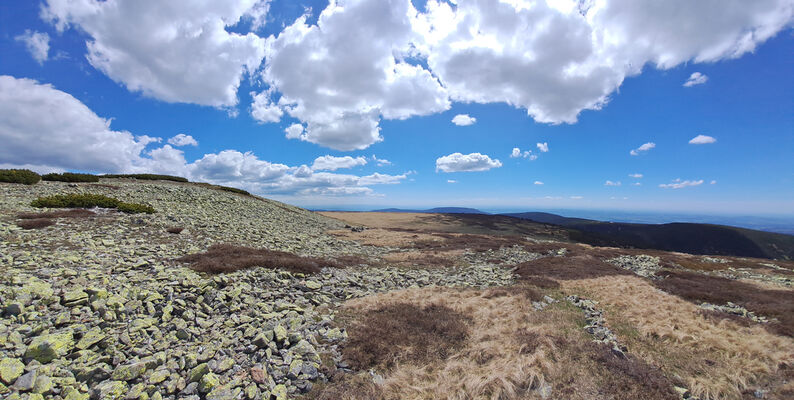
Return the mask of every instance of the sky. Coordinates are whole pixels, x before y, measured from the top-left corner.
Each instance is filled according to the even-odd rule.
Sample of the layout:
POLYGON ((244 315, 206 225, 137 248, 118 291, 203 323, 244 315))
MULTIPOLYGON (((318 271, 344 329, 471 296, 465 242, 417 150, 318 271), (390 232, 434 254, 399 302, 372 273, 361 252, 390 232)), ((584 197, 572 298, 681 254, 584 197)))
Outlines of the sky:
POLYGON ((459 0, 455 1, 365 0, 336 1, 252 0, 106 0, 46 0, 0 4, 0 168, 29 168, 39 172, 160 173, 242 188, 261 195, 305 207, 329 209, 413 208, 461 206, 490 210, 585 209, 721 214, 794 216, 794 0, 665 0, 459 0))

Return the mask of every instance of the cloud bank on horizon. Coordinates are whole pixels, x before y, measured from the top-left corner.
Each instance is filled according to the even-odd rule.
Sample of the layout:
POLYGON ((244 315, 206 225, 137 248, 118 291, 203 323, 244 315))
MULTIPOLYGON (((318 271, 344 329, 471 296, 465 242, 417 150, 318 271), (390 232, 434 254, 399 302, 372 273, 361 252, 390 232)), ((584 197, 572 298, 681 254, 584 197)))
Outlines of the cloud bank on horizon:
MULTIPOLYGON (((454 3, 431 0, 420 10, 409 0, 331 0, 323 10, 306 10, 304 14, 273 29, 271 0, 234 0, 225 2, 134 0, 44 0, 38 18, 60 35, 77 35, 85 44, 84 54, 72 54, 126 90, 163 103, 185 103, 225 110, 231 118, 243 111, 263 126, 281 123, 284 137, 339 152, 360 151, 384 140, 383 122, 398 121, 442 113, 459 104, 504 104, 523 110, 535 123, 555 125, 576 124, 582 112, 609 107, 610 98, 627 79, 649 69, 668 70, 688 63, 700 64, 740 58, 793 24, 794 0, 641 1, 637 0, 547 1, 458 0, 454 3), (249 80, 253 90, 239 93, 249 80)), ((220 148, 187 161, 186 156, 200 141, 183 132, 165 140, 136 132, 111 130, 112 114, 101 117, 81 101, 42 78, 3 75, 0 79, 0 165, 52 170, 171 173, 222 184, 233 184, 261 193, 347 195, 376 194, 370 186, 404 182, 410 174, 339 174, 337 170, 392 164, 371 156, 321 156, 292 166, 262 160, 250 151, 220 148), (55 144, 44 148, 36 144, 44 141, 55 144)), ((486 171, 503 166, 492 154, 462 150, 436 158, 436 172, 486 171)), ((55 46, 51 36, 34 28, 14 36, 39 64, 48 63, 55 46)), ((459 127, 485 124, 480 116, 461 112, 450 121, 459 127)), ((691 87, 713 82, 702 72, 693 72, 682 86, 691 87)), ((538 154, 515 147, 509 157, 537 160, 538 154)), ((632 157, 647 153, 657 145, 649 141, 630 151, 632 157)), ((717 142, 712 136, 698 135, 688 143, 705 144, 717 142)), ((548 141, 536 143, 538 153, 549 153, 548 141)), ((659 185, 672 188, 691 180, 659 185)))

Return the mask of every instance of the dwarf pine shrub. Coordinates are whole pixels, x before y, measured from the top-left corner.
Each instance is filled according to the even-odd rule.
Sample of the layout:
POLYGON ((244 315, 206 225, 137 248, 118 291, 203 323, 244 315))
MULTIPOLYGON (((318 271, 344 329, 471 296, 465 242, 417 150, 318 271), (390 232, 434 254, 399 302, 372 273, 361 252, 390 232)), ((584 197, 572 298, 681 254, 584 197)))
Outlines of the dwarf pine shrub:
POLYGON ((52 173, 46 174, 41 176, 41 179, 45 181, 75 182, 99 182, 99 177, 91 174, 77 173, 66 172, 64 173, 52 173))
POLYGON ((165 180, 177 182, 188 182, 188 179, 182 177, 166 175, 154 174, 106 174, 101 176, 103 178, 130 178, 140 180, 165 180))
POLYGON ((25 169, 0 169, 0 182, 13 183, 17 183, 29 185, 35 184, 41 180, 41 176, 35 172, 25 169))
POLYGON ((128 214, 145 213, 150 214, 156 212, 151 206, 133 203, 126 203, 114 198, 102 195, 94 194, 69 194, 65 195, 54 195, 35 199, 31 204, 32 207, 43 208, 91 208, 95 207, 106 208, 112 208, 128 214))

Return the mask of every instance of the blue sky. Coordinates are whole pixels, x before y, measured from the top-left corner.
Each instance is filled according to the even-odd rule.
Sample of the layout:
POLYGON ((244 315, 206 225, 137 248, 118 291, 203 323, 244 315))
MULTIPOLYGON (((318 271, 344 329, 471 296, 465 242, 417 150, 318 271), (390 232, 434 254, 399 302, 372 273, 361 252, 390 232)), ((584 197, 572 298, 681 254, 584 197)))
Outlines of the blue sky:
POLYGON ((175 2, 173 8, 145 0, 117 15, 92 0, 72 2, 48 1, 0 3, 0 109, 0 138, 12 144, 0 151, 0 166, 52 170, 173 173, 197 180, 232 185, 295 204, 317 208, 469 206, 492 210, 603 209, 725 214, 794 214, 794 37, 791 1, 762 1, 746 10, 741 2, 726 2, 722 10, 685 9, 688 2, 674 1, 649 16, 619 1, 601 1, 587 10, 537 6, 490 14, 494 8, 460 0, 457 7, 444 3, 350 1, 337 3, 239 0, 214 8, 175 2), (157 28, 173 23, 174 37, 166 41, 134 30, 148 12, 157 28), (226 24, 219 38, 186 39, 192 29, 213 18, 226 24), (612 47, 589 41, 599 32, 627 35, 612 47), (450 24, 469 29, 472 17, 483 38, 457 37, 450 24), (191 136, 199 145, 167 144, 177 133, 191 136), (573 64, 582 75, 575 83, 559 77, 573 64), (477 120, 465 127, 451 120, 462 113, 477 120), (694 72, 706 77, 704 83, 683 86, 694 72), (301 131, 288 140, 284 129, 299 123, 301 131), (709 136, 714 143, 689 144, 697 135, 709 136), (440 38, 422 29, 428 24, 448 35, 440 38), (33 34, 47 34, 47 51, 34 39, 33 34), (697 15, 715 11, 713 27, 697 15), (648 142, 655 146, 634 156, 629 152, 648 142), (511 47, 488 43, 495 38, 512 41, 511 47), (544 31, 558 23, 564 35, 544 31), (538 17, 552 26, 539 29, 538 17), (325 156, 326 168, 314 161, 325 156), (41 149, 50 140, 56 149, 41 149), (320 12, 328 14, 318 28, 320 12), (645 34, 652 40, 639 47, 645 34), (525 23, 510 27, 513 18, 525 23))

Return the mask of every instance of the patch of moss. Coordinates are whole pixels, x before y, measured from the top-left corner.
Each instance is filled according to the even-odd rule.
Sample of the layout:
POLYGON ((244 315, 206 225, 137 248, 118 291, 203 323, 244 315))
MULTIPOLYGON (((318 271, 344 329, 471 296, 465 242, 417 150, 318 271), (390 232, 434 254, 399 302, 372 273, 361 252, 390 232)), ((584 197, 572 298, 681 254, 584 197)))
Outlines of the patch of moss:
POLYGON ((41 180, 41 176, 35 172, 25 169, 0 169, 0 182, 13 183, 17 183, 29 185, 35 184, 41 180))
POLYGON ((148 205, 132 203, 128 203, 120 202, 116 208, 120 211, 129 214, 136 214, 141 213, 152 214, 156 212, 154 208, 148 205))

